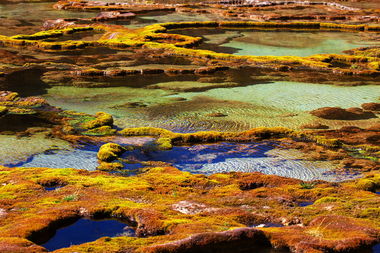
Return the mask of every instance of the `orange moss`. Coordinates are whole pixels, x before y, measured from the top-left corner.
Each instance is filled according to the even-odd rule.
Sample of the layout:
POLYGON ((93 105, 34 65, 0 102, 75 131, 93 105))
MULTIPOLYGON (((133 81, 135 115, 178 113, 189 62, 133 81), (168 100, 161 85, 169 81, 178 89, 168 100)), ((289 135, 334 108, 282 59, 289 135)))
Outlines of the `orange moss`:
MULTIPOLYGON (((0 167, 0 184, 11 182, 19 189, 12 188, 13 201, 1 199, 0 208, 7 213, 0 223, 0 237, 22 238, 26 244, 19 244, 21 249, 28 248, 31 243, 24 238, 33 240, 47 228, 55 228, 69 219, 75 219, 81 216, 102 215, 108 217, 117 217, 129 220, 133 223, 139 236, 158 235, 153 237, 141 238, 118 237, 114 238, 102 238, 96 241, 63 249, 56 252, 84 252, 90 248, 95 252, 116 252, 127 249, 139 252, 144 252, 157 246, 186 238, 196 233, 228 231, 251 224, 266 222, 281 222, 285 224, 301 224, 305 226, 288 226, 277 228, 261 228, 272 245, 299 248, 346 250, 353 249, 373 243, 380 228, 380 221, 377 215, 377 201, 373 198, 373 194, 353 188, 351 183, 342 183, 339 188, 329 183, 320 183, 307 190, 299 187, 299 180, 285 178, 257 173, 241 173, 217 174, 210 176, 190 174, 171 167, 162 167, 150 168, 144 173, 137 176, 125 177, 99 172, 92 172, 70 169, 24 168, 12 168, 0 167), (332 197, 339 198, 339 201, 316 204, 306 208, 297 206, 298 201, 313 200, 332 197), (56 191, 45 191, 40 185, 58 183, 66 185, 56 191), (333 204, 335 208, 334 212, 340 216, 324 218, 329 211, 320 208, 333 204)), ((0 194, 10 194, 10 188, 1 187, 0 194)), ((11 241, 4 241, 1 247, 14 247, 11 241)))

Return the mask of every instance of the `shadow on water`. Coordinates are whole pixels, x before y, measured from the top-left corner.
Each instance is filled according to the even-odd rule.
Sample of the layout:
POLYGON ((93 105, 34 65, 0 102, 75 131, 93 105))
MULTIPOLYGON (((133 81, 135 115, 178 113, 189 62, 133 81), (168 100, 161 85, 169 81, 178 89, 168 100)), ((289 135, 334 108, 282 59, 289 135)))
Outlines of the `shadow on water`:
POLYGON ((15 132, 24 131, 31 127, 52 127, 53 123, 46 119, 41 118, 36 115, 29 115, 7 114, 7 115, 0 117, 0 132, 7 131, 13 131, 15 132))
POLYGON ((29 96, 37 96, 41 95, 46 94, 46 90, 49 86, 41 80, 41 76, 45 71, 42 69, 35 68, 33 69, 29 69, 16 71, 7 75, 3 82, 0 81, 0 90, 7 90, 11 91, 18 92, 20 96, 24 97, 29 96))
POLYGON ((45 231, 39 232, 31 238, 32 241, 44 247, 50 251, 81 244, 88 242, 94 241, 102 237, 111 237, 122 236, 135 237, 135 231, 125 223, 117 220, 108 219, 100 220, 82 218, 80 219, 72 219, 63 224, 53 229, 48 229, 45 231))

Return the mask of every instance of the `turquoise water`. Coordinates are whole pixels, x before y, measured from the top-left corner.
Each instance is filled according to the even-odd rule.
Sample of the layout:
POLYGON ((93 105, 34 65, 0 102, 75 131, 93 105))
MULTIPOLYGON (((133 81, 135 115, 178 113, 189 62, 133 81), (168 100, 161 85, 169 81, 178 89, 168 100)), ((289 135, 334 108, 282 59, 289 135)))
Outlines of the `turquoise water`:
MULTIPOLYGON (((184 132, 203 130, 218 130, 222 131, 231 130, 235 131, 248 129, 261 126, 280 126, 296 128, 317 119, 308 113, 308 111, 327 106, 337 106, 345 108, 352 107, 359 107, 362 103, 378 101, 378 85, 368 85, 351 87, 295 82, 276 81, 268 83, 261 83, 243 87, 227 88, 215 88, 200 92, 174 92, 166 89, 172 87, 181 87, 181 82, 161 83, 157 87, 163 86, 166 90, 125 87, 95 88, 82 88, 63 86, 52 87, 44 97, 52 104, 65 109, 79 111, 93 114, 100 110, 110 113, 114 116, 116 125, 122 128, 127 127, 150 126, 161 127, 184 132), (210 117, 210 113, 223 113, 226 117, 210 117), (185 99, 182 101, 175 100, 178 98, 185 99)), ((194 87, 209 86, 209 83, 194 82, 194 87)), ((353 123, 350 122, 333 122, 324 122, 324 123, 345 125, 353 123)), ((186 81, 182 87, 188 87, 190 83, 186 81)))
POLYGON ((156 13, 156 15, 152 14, 144 15, 140 15, 138 16, 134 19, 130 21, 120 21, 122 22, 117 21, 117 23, 123 23, 127 22, 126 27, 131 28, 140 28, 149 25, 157 23, 176 22, 181 22, 202 21, 217 20, 221 18, 217 16, 203 14, 181 13, 171 12, 173 13, 164 12, 162 13, 156 13))
MULTIPOLYGON (((203 95, 219 99, 227 100, 232 98, 238 101, 251 103, 256 105, 280 108, 294 112, 314 110, 321 107, 334 106, 346 108, 349 107, 360 107, 361 103, 373 102, 379 100, 379 86, 375 85, 367 85, 351 87, 321 84, 281 81, 275 81, 270 83, 259 84, 243 87, 213 89, 203 92, 203 95)), ((189 93, 185 94, 180 95, 187 98, 199 95, 197 93, 189 93)))
POLYGON ((266 56, 264 55, 281 56, 291 55, 298 56, 309 56, 315 54, 328 54, 341 53, 346 50, 359 47, 363 47, 373 45, 379 45, 380 43, 365 37, 368 35, 362 33, 338 32, 284 32, 278 31, 274 32, 268 31, 255 31, 253 32, 241 32, 241 37, 235 38, 231 41, 220 45, 221 46, 234 48, 238 51, 233 54, 240 55, 249 55, 266 56))
POLYGON ((237 55, 276 56, 308 56, 316 54, 339 54, 346 50, 361 47, 380 45, 377 35, 373 33, 353 32, 298 30, 275 29, 271 30, 235 29, 217 29, 202 28, 198 29, 180 29, 169 31, 171 33, 182 34, 192 36, 202 36, 205 42, 199 46, 199 48, 224 53, 229 53, 237 55))

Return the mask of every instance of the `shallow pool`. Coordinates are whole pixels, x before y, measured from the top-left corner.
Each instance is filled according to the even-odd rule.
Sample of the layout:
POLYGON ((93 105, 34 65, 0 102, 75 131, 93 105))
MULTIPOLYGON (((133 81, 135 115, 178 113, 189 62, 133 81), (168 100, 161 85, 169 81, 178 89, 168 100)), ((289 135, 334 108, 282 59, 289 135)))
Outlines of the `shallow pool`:
POLYGON ((135 231, 126 224, 116 220, 92 220, 83 218, 70 225, 59 229, 45 242, 40 245, 51 251, 68 247, 72 245, 77 245, 82 244, 88 242, 94 241, 102 237, 131 236, 135 236, 135 231))
POLYGON ((178 33, 193 36, 202 36, 205 42, 199 46, 201 48, 223 53, 230 53, 238 55, 250 55, 263 56, 267 55, 276 56, 308 56, 316 54, 333 54, 342 53, 343 51, 359 47, 371 46, 380 44, 375 35, 361 32, 320 31, 304 30, 291 30, 281 29, 266 30, 240 29, 184 29, 169 31, 172 33, 178 33))
MULTIPOLYGON (((327 106, 338 106, 343 108, 358 107, 363 103, 374 102, 378 100, 378 85, 369 85, 352 87, 296 82, 279 81, 255 83, 251 81, 252 85, 241 87, 217 88, 222 83, 206 83, 194 81, 192 86, 190 81, 178 81, 176 82, 161 82, 154 84, 156 89, 132 87, 84 88, 57 86, 50 88, 44 96, 50 103, 64 109, 73 110, 94 114, 98 111, 104 111, 112 114, 115 119, 115 124, 122 128, 146 126, 160 127, 181 132, 191 132, 205 130, 232 131, 239 131, 262 126, 272 127, 279 126, 298 128, 303 124, 308 124, 315 121, 334 127, 339 127, 352 124, 360 124, 360 122, 340 121, 328 121, 319 119, 309 114, 308 111, 327 106), (203 87, 209 88, 200 92, 182 91, 171 91, 170 87, 176 88, 203 87), (215 112, 225 116, 223 117, 212 117, 215 112)), ((130 85, 126 79, 125 86, 130 85)))
POLYGON ((163 151, 146 151, 142 152, 138 151, 130 152, 126 152, 122 157, 130 160, 145 161, 161 161, 169 163, 183 171, 199 174, 204 174, 208 175, 217 173, 234 172, 260 172, 264 174, 276 175, 285 177, 296 178, 307 181, 311 180, 342 181, 356 178, 360 175, 347 173, 336 173, 334 170, 336 166, 329 162, 309 161, 302 158, 302 154, 296 150, 288 150, 280 149, 277 143, 264 141, 256 143, 228 143, 206 144, 193 145, 189 147, 185 146, 175 147, 171 150, 163 151))

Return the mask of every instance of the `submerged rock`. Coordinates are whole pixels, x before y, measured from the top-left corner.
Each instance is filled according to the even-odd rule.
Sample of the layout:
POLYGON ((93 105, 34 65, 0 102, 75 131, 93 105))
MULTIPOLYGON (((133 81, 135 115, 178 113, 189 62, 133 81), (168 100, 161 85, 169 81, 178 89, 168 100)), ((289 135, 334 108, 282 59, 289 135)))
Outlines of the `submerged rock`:
POLYGON ((302 129, 328 129, 330 128, 326 125, 318 123, 314 124, 306 124, 301 126, 302 129))
POLYGON ((352 120, 367 119, 377 117, 371 112, 366 112, 361 109, 362 108, 358 108, 352 107, 354 108, 343 109, 339 107, 324 107, 312 111, 309 113, 320 118, 335 120, 352 120))
POLYGON ((122 19, 135 17, 135 14, 130 12, 122 13, 124 12, 114 11, 109 11, 107 12, 102 12, 97 15, 94 19, 94 20, 99 21, 103 21, 115 19, 122 19))
POLYGON ((380 103, 365 103, 360 106, 365 110, 372 111, 380 111, 380 103))

